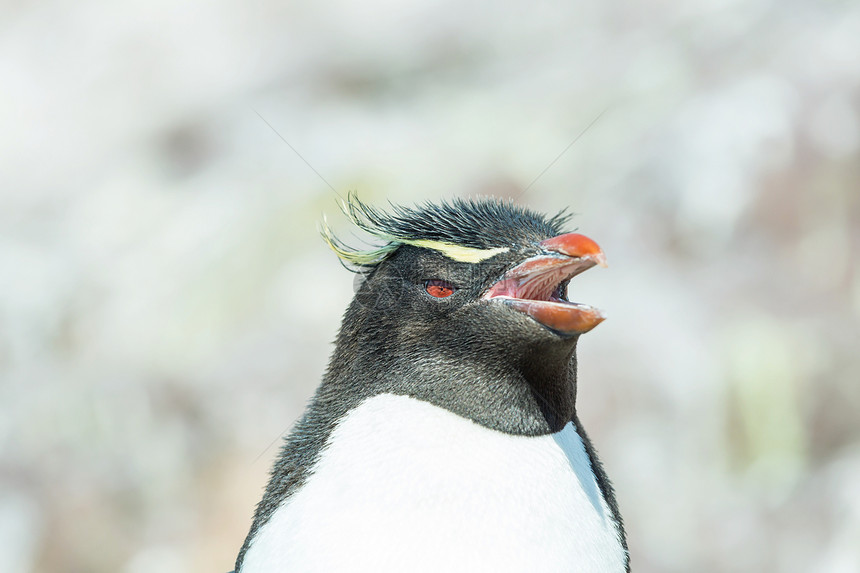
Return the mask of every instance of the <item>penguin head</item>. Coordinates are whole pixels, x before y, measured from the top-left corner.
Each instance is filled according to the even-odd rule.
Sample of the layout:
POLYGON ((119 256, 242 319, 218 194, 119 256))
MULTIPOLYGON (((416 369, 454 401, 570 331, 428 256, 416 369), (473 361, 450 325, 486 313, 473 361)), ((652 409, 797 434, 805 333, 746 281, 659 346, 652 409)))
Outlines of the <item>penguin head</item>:
POLYGON ((382 389, 399 383, 398 391, 446 403, 456 412, 458 395, 468 395, 471 400, 517 394, 517 385, 538 398, 553 427, 570 420, 575 392, 575 347, 577 338, 605 319, 599 309, 566 300, 569 279, 595 265, 605 266, 605 255, 592 239, 563 229, 569 218, 562 212, 552 218, 499 199, 459 200, 410 208, 395 206, 387 213, 364 204, 351 194, 342 208, 355 225, 384 243, 368 251, 350 248, 323 226, 322 235, 345 264, 362 274, 356 294, 346 314, 337 345, 346 361, 359 365, 363 375, 371 371, 370 381, 383 380, 382 389), (459 387, 443 380, 446 376, 461 379, 459 387), (390 372, 400 377, 394 382, 390 372))

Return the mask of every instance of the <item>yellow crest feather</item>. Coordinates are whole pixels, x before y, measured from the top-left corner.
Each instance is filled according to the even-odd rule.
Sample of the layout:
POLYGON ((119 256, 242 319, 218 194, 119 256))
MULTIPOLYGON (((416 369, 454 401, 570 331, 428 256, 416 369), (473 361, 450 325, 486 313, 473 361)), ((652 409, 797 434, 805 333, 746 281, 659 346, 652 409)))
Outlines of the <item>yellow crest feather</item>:
POLYGON ((375 238, 386 242, 384 245, 370 249, 362 250, 349 247, 335 236, 324 217, 319 229, 321 236, 334 253, 345 263, 361 267, 371 267, 383 261, 398 248, 404 244, 436 251, 455 261, 469 263, 478 263, 510 249, 506 247, 484 249, 469 247, 449 242, 424 239, 411 240, 407 237, 395 236, 387 232, 379 225, 380 215, 375 209, 360 202, 355 194, 350 192, 346 200, 340 200, 340 209, 355 226, 371 235, 375 238))
POLYGON ((459 245, 447 242, 427 240, 418 240, 412 241, 406 240, 402 240, 403 243, 422 248, 432 249, 442 253, 447 257, 458 262, 477 263, 509 250, 509 247, 503 247, 488 249, 481 249, 459 245))

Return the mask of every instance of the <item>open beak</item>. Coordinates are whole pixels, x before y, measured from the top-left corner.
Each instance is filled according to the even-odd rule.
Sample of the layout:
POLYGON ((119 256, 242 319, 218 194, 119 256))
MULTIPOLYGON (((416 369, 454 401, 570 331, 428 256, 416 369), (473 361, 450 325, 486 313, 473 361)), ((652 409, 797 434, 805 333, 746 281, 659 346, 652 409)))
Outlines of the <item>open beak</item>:
POLYGON ((568 233, 540 242, 542 253, 526 260, 510 270, 483 295, 482 299, 499 301, 529 316, 544 326, 564 336, 570 336, 584 333, 592 329, 606 318, 600 311, 587 305, 566 301, 564 292, 566 284, 572 277, 596 265, 607 267, 605 254, 594 241, 580 234, 568 233))

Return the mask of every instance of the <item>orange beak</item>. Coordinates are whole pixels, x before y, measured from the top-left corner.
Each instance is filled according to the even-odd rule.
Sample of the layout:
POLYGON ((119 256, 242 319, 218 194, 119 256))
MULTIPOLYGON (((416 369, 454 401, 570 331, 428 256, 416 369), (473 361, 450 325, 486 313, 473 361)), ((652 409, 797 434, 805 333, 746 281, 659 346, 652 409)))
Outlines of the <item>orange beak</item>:
POLYGON ((596 265, 607 267, 606 257, 598 245, 588 237, 574 233, 567 233, 538 243, 543 253, 527 259, 509 271, 483 295, 485 300, 498 300, 513 309, 529 316, 545 327, 563 336, 570 336, 586 333, 606 318, 598 309, 582 304, 570 302, 564 299, 563 287, 572 277, 596 265))

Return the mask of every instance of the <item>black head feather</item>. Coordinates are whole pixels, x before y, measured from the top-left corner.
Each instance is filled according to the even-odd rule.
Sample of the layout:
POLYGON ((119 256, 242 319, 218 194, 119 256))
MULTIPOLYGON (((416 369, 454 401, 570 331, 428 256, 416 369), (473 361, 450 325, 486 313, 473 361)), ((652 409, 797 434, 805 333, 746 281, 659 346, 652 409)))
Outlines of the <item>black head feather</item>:
POLYGON ((379 240, 385 241, 384 245, 364 250, 350 247, 334 235, 325 223, 320 232, 329 245, 345 263, 362 268, 373 267, 390 256, 400 245, 426 241, 431 241, 475 249, 488 249, 509 247, 561 234, 570 217, 564 210, 553 216, 548 217, 507 200, 490 197, 471 199, 456 199, 407 207, 391 204, 389 213, 361 202, 354 193, 350 193, 347 200, 342 204, 342 210, 356 226, 379 240))

